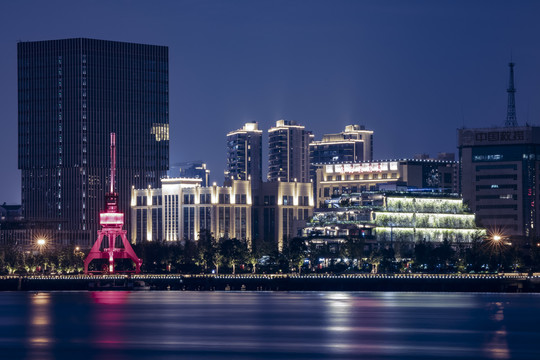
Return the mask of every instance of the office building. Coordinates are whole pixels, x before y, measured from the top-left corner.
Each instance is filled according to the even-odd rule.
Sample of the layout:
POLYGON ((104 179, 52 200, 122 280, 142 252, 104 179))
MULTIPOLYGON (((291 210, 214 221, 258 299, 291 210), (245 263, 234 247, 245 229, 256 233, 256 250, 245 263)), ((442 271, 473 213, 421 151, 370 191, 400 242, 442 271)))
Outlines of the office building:
POLYGON ((250 248, 253 241, 273 243, 281 251, 286 241, 297 236, 313 213, 312 183, 285 182, 262 183, 257 192, 252 192, 251 182, 244 180, 231 180, 229 185, 221 187, 215 184, 208 187, 200 187, 201 180, 194 178, 167 178, 162 180, 161 188, 132 189, 131 206, 131 237, 135 242, 150 241, 199 241, 201 231, 210 231, 217 239, 236 238, 247 242, 250 248))
POLYGON ((275 127, 269 128, 269 164, 268 181, 272 182, 276 181, 289 182, 310 182, 310 176, 309 145, 313 139, 312 133, 306 130, 304 126, 300 125, 293 121, 278 120, 275 127))
POLYGON ((244 124, 243 128, 227 133, 227 168, 225 171, 225 179, 230 180, 234 179, 241 180, 251 180, 252 184, 254 185, 262 182, 262 130, 258 130, 258 122, 253 122, 244 124))
POLYGON ((79 38, 73 39, 30 42, 20 42, 17 47, 18 69, 18 129, 19 135, 18 166, 21 171, 22 193, 22 208, 25 219, 53 224, 57 231, 59 244, 75 244, 88 247, 95 239, 99 225, 99 212, 104 209, 104 197, 109 181, 109 134, 114 131, 117 136, 117 179, 116 190, 119 194, 119 210, 129 212, 131 187, 142 188, 159 186, 159 179, 165 175, 169 164, 168 47, 79 38))
POLYGON ((329 163, 334 162, 338 163, 349 162, 358 162, 371 161, 373 158, 373 131, 366 130, 364 126, 356 125, 347 125, 342 133, 334 134, 325 134, 321 141, 314 141, 309 144, 310 152, 310 158, 311 164, 329 163))
POLYGON ((198 241, 201 231, 207 230, 219 239, 235 238, 246 241, 251 247, 251 214, 252 196, 249 181, 231 180, 231 186, 220 187, 215 184, 207 187, 200 187, 201 179, 191 178, 163 178, 161 188, 132 189, 131 215, 132 219, 131 236, 133 240, 138 243, 145 241, 198 241))
POLYGON ((467 129, 459 129, 458 134, 460 166, 460 180, 459 185, 461 194, 470 207, 476 214, 479 225, 485 227, 491 232, 499 232, 504 235, 524 237, 533 237, 538 235, 536 228, 540 223, 539 213, 536 208, 540 202, 540 191, 538 181, 540 174, 540 127, 515 126, 511 127, 467 129))
POLYGON ((314 207, 312 182, 307 182, 303 183, 297 182, 278 182, 265 182, 257 192, 254 192, 253 211, 253 237, 254 241, 272 242, 277 245, 278 251, 282 251, 287 241, 300 235, 301 230, 312 215, 314 207))
POLYGON ((514 79, 514 62, 509 62, 509 85, 507 89, 508 98, 505 127, 466 129, 458 129, 458 143, 460 163, 460 178, 459 187, 464 199, 476 214, 478 223, 493 234, 531 239, 538 236, 537 227, 540 221, 539 214, 536 209, 539 203, 540 191, 537 180, 540 170, 540 127, 526 126, 519 126, 516 117, 516 111, 514 79))

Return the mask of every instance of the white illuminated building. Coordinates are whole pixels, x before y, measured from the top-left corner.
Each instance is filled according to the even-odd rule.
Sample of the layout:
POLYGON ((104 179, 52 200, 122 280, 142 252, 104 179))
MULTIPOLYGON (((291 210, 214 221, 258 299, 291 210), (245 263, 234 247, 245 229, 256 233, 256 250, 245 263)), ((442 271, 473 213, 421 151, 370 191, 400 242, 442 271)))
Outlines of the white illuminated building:
POLYGON ((163 178, 161 188, 132 189, 131 211, 132 221, 131 237, 133 242, 150 241, 169 241, 198 240, 201 232, 205 230, 210 232, 217 238, 235 238, 246 241, 251 245, 251 216, 252 196, 249 181, 237 180, 232 180, 231 185, 222 187, 216 185, 205 187, 200 187, 201 179, 195 178, 163 178))
POLYGON ((226 182, 231 186, 214 186, 202 187, 200 178, 163 178, 161 188, 132 189, 131 206, 131 238, 133 242, 154 241, 199 241, 201 232, 208 231, 217 239, 235 238, 246 241, 251 248, 252 241, 262 241, 276 244, 279 251, 283 250, 284 242, 296 236, 313 214, 314 203, 312 183, 288 182, 264 182, 254 193, 250 180, 231 180, 226 182))
POLYGON ((420 194, 398 194, 384 196, 382 209, 371 211, 372 223, 376 226, 375 231, 377 241, 406 241, 410 242, 427 241, 440 242, 446 240, 455 243, 469 243, 476 237, 486 236, 485 229, 477 228, 474 214, 468 212, 462 198, 437 195, 439 196, 420 194))
POLYGON ((393 190, 407 190, 407 188, 425 189, 442 192, 457 193, 457 162, 444 160, 410 159, 402 159, 398 160, 330 164, 319 164, 316 177, 316 204, 321 207, 325 201, 344 194, 353 194, 368 191, 393 190))

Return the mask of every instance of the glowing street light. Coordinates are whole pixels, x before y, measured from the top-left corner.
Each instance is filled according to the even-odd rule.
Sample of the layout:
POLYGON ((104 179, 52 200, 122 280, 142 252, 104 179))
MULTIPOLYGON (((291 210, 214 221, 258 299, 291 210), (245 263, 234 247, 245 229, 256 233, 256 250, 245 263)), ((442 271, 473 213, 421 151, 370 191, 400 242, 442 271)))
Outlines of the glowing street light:
POLYGON ((492 249, 493 249, 497 252, 498 258, 498 263, 497 270, 498 274, 501 270, 502 264, 502 248, 504 244, 502 235, 496 233, 492 235, 491 240, 492 249))

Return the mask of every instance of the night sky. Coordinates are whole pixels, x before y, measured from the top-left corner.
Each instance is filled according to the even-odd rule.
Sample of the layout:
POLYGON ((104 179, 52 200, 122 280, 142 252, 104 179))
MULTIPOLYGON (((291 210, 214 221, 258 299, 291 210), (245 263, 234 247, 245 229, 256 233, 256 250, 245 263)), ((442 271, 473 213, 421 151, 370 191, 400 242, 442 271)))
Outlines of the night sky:
POLYGON ((247 121, 257 121, 265 132, 278 119, 294 120, 312 130, 318 140, 323 134, 341 132, 346 124, 361 124, 374 131, 374 158, 379 159, 412 157, 416 153, 456 152, 456 128, 503 126, 506 114, 508 63, 512 54, 515 63, 517 120, 519 124, 540 125, 540 1, 430 1, 339 1, 276 1, 24 1, 0 1, 0 170, 0 203, 20 203, 20 172, 17 168, 17 42, 83 37, 169 46, 170 81, 170 163, 200 159, 208 163, 213 181, 221 183, 225 164, 226 132, 240 128, 247 121))

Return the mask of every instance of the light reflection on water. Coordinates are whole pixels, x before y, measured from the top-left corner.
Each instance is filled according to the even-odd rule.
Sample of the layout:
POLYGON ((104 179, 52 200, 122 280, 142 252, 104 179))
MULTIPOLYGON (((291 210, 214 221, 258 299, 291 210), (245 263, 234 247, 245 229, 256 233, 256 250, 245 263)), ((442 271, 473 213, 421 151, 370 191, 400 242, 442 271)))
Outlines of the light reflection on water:
POLYGON ((180 358, 199 359, 354 359, 361 358, 390 359, 475 358, 482 359, 540 359, 536 344, 540 331, 536 321, 540 318, 540 295, 521 294, 369 293, 323 292, 319 293, 241 292, 62 292, 40 293, 7 292, 0 294, 0 352, 2 358, 55 359, 92 359, 138 359, 149 358, 172 359, 180 358))

